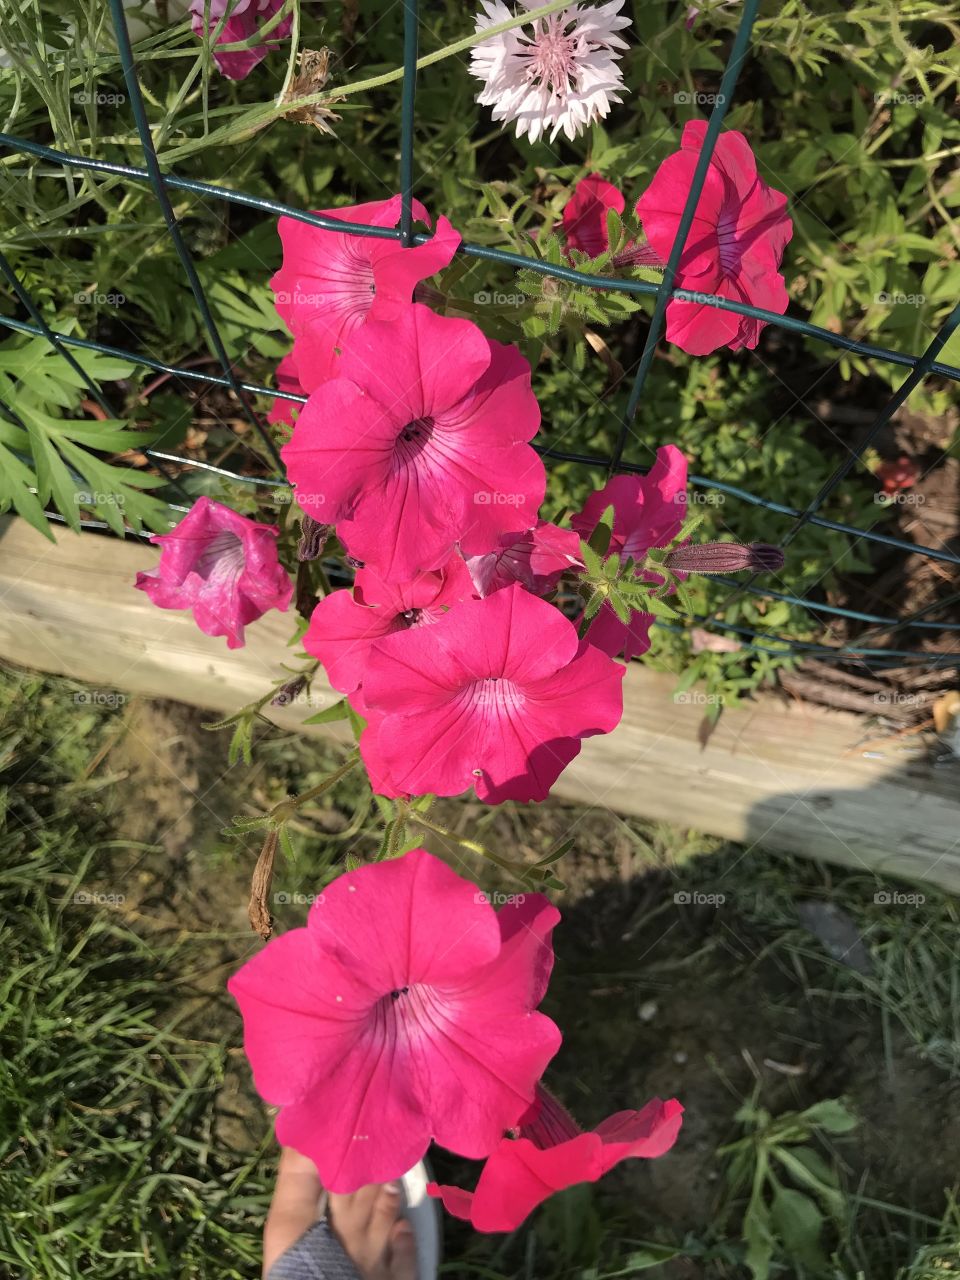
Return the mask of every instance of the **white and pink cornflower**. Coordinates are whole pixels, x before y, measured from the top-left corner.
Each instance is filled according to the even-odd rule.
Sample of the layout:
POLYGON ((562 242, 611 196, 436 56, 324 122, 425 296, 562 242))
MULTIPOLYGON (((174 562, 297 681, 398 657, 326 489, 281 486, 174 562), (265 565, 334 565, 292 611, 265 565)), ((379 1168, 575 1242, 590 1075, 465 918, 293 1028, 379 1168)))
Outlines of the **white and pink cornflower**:
POLYGON ((276 544, 279 531, 276 526, 258 523, 203 495, 169 534, 156 535, 150 540, 162 547, 158 565, 153 570, 138 572, 135 584, 161 609, 191 610, 198 628, 208 635, 226 637, 230 649, 244 646, 244 627, 270 610, 287 611, 293 592, 293 581, 278 560, 276 544))
MULTIPOLYGON (((593 123, 607 116, 613 104, 620 102, 624 86, 619 60, 628 45, 617 33, 630 25, 630 19, 621 15, 624 0, 611 0, 604 4, 575 4, 543 18, 535 16, 544 0, 519 0, 521 7, 531 11, 528 22, 480 42, 471 51, 471 73, 484 85, 477 97, 479 104, 491 107, 494 120, 515 124, 516 135, 534 142, 548 135, 551 142, 562 131, 570 141, 593 123)), ((502 0, 481 0, 482 10, 475 21, 478 34, 515 16, 502 0)))

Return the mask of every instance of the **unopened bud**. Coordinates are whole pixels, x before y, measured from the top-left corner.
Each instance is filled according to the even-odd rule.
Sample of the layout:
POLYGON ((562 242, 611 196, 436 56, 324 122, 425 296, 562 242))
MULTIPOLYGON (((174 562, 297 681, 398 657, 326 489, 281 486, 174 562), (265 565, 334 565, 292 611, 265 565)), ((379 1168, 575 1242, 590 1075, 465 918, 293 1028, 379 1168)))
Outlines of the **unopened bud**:
POLYGON ((271 701, 270 705, 280 707, 288 705, 293 702, 306 686, 307 681, 305 676, 301 675, 289 681, 281 687, 271 701))
POLYGON ((746 570, 762 572, 774 572, 782 568, 785 560, 784 552, 779 548, 765 543, 743 544, 728 542, 710 542, 701 544, 688 544, 670 552, 664 562, 667 568, 675 571, 708 575, 740 572, 746 570))
POLYGON ((301 534, 297 549, 297 557, 300 562, 312 561, 319 558, 326 543, 333 531, 333 526, 318 522, 308 515, 304 515, 301 522, 301 534))

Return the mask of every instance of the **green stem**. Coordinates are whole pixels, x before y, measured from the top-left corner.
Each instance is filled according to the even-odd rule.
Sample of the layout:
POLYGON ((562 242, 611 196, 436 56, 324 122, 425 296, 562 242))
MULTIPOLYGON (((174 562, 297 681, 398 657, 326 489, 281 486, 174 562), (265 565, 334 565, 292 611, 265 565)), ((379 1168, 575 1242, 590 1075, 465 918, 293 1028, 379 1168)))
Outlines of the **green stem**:
MULTIPOLYGON (((165 161, 173 162, 207 145, 215 145, 235 139, 239 135, 260 130, 276 120, 302 108, 319 104, 336 105, 348 96, 374 89, 403 79, 404 71, 402 66, 389 72, 336 89, 308 95, 280 104, 275 102, 252 110, 235 127, 227 126, 205 137, 172 149, 164 154, 165 161)), ((552 0, 536 11, 528 11, 445 46, 439 50, 418 59, 416 66, 418 71, 470 48, 492 37, 569 7, 570 0, 552 0)))
POLYGON ((480 856, 489 860, 502 869, 513 875, 517 875, 517 868, 507 860, 501 858, 493 853, 483 845, 460 835, 426 817, 422 812, 411 810, 406 814, 407 818, 430 830, 436 834, 457 844, 480 856))
POLYGON ((341 767, 314 787, 295 797, 281 802, 272 809, 269 816, 279 825, 289 820, 297 810, 307 803, 325 794, 360 763, 359 752, 353 752, 341 767))

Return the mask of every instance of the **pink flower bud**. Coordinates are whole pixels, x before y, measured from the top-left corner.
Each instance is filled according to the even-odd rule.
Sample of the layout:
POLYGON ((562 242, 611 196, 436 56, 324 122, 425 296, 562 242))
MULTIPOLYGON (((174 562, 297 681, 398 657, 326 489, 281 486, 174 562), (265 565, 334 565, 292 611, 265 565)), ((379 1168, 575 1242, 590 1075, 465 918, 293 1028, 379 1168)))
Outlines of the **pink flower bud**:
POLYGON ((701 544, 687 544, 669 553, 664 563, 671 570, 705 575, 714 574, 734 573, 746 570, 768 572, 774 572, 783 567, 785 556, 780 548, 765 543, 743 544, 728 542, 709 542, 701 544))

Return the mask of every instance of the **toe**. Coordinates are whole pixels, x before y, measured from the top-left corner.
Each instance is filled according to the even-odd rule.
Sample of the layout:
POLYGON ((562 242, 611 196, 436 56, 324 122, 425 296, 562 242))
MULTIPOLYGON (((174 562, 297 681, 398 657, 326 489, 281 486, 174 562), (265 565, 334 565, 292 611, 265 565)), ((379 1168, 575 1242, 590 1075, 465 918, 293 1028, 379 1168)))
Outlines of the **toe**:
POLYGON ((390 1238, 390 1259, 389 1280, 416 1280, 416 1247, 414 1234, 411 1224, 405 1219, 400 1219, 393 1227, 390 1238))
POLYGON ((399 1183, 388 1183, 379 1188, 379 1193, 373 1205, 368 1228, 370 1250, 373 1255, 379 1257, 386 1255, 392 1231, 396 1224, 401 1206, 401 1192, 399 1183))

